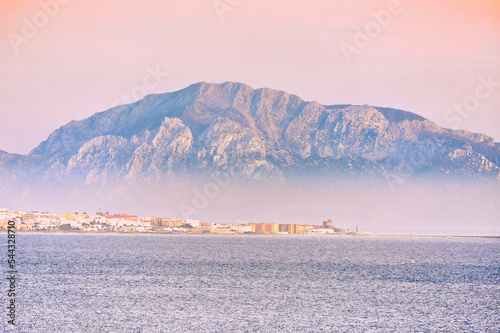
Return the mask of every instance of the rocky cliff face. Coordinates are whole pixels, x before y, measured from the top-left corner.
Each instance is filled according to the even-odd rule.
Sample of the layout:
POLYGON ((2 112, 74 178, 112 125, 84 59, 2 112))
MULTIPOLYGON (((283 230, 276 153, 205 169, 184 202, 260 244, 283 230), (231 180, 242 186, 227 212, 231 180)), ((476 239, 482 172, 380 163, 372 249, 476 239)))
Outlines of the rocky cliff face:
POLYGON ((140 101, 101 112, 81 121, 73 121, 56 130, 27 156, 0 152, 0 171, 2 186, 31 183, 42 185, 69 183, 80 186, 85 185, 148 182, 188 174, 202 175, 221 173, 244 179, 286 180, 297 175, 318 174, 336 176, 368 174, 383 177, 394 173, 407 177, 429 174, 452 175, 500 180, 500 145, 485 135, 446 129, 413 113, 387 108, 345 105, 329 106, 303 101, 297 96, 270 89, 254 89, 243 84, 229 82, 222 84, 198 83, 176 92, 148 96, 140 101))

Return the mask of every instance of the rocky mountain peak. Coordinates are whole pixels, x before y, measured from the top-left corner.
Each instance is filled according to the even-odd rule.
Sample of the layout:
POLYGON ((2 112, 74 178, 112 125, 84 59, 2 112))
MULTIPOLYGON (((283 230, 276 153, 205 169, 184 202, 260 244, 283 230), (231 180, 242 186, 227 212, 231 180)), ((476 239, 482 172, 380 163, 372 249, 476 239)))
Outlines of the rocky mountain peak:
POLYGON ((267 88, 256 89, 241 83, 227 82, 220 84, 200 82, 175 92, 150 95, 135 103, 115 107, 79 121, 73 121, 55 130, 47 139, 25 156, 0 152, 0 174, 3 179, 22 182, 34 179, 41 183, 60 182, 80 180, 83 184, 132 182, 147 179, 162 179, 181 174, 203 174, 226 173, 246 179, 286 179, 296 174, 321 173, 332 177, 368 174, 383 177, 395 173, 410 177, 424 174, 445 175, 499 179, 500 145, 491 138, 481 134, 446 129, 414 113, 383 107, 347 105, 323 105, 317 102, 307 102, 292 94, 267 88))

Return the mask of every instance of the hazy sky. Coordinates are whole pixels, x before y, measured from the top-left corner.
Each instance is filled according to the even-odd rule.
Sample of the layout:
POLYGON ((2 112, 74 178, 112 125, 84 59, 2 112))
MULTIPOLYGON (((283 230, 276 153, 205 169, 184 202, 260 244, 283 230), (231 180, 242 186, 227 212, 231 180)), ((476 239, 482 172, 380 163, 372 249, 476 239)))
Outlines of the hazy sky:
POLYGON ((236 81, 259 87, 277 88, 325 104, 366 104, 399 108, 419 113, 445 127, 462 128, 500 138, 500 0, 434 0, 404 1, 394 4, 390 1, 364 0, 327 1, 269 0, 160 0, 143 1, 7 0, 0 3, 0 150, 26 154, 58 127, 74 119, 82 119, 117 104, 141 97, 144 92, 155 93, 177 90, 199 81, 213 82, 236 81), (371 35, 364 39, 360 32, 366 30, 371 35), (464 105, 462 111, 453 108, 455 104, 464 105))

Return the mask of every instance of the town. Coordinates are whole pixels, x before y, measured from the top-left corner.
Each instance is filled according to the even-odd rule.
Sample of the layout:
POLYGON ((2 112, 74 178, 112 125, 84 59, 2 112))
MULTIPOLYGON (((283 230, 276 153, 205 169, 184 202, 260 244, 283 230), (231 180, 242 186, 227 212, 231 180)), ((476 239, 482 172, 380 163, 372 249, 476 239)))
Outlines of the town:
POLYGON ((325 234, 348 235, 358 235, 358 226, 355 232, 351 232, 333 226, 331 219, 323 221, 322 225, 311 225, 264 223, 226 224, 201 222, 200 220, 154 217, 146 217, 123 214, 113 214, 97 212, 96 214, 78 213, 66 213, 59 215, 48 212, 36 211, 25 212, 21 211, 9 211, 5 209, 0 209, 0 230, 7 230, 8 221, 15 221, 16 230, 23 232, 88 232, 103 233, 107 232, 124 233, 179 233, 202 234, 274 234, 278 235, 295 234, 325 234))

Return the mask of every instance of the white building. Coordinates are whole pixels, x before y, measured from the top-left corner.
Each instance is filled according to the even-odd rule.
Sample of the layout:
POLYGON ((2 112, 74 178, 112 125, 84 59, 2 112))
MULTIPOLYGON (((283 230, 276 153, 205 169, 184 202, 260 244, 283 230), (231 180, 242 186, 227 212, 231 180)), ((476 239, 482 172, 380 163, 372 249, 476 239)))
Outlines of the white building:
POLYGON ((252 232, 252 229, 250 225, 242 224, 237 224, 239 225, 235 225, 234 230, 238 233, 252 232))
POLYGON ((315 234, 332 234, 334 233, 334 229, 328 228, 313 228, 308 230, 308 233, 315 234))
POLYGON ((191 224, 190 225, 196 228, 200 227, 200 221, 198 220, 187 219, 183 221, 187 224, 191 224))
POLYGON ((92 215, 91 217, 93 221, 95 221, 97 223, 107 223, 107 218, 101 215, 92 215))

